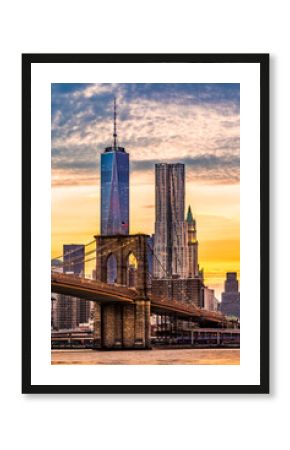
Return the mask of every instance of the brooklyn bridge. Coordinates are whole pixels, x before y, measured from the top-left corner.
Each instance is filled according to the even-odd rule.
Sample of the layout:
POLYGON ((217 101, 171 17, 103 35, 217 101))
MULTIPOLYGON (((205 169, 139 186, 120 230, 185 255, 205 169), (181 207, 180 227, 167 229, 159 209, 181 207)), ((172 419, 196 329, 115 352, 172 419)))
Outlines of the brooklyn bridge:
POLYGON ((52 270, 51 277, 51 293, 63 294, 71 298, 76 297, 84 301, 94 302, 94 328, 93 337, 95 349, 151 349, 151 316, 164 317, 173 325, 178 320, 188 323, 192 327, 225 329, 233 328, 237 325, 219 312, 205 310, 191 301, 180 300, 176 295, 176 291, 172 291, 171 295, 161 296, 152 291, 152 276, 148 268, 149 255, 156 259, 153 250, 148 243, 149 236, 142 234, 129 235, 95 236, 94 241, 95 245, 93 250, 87 251, 82 259, 72 254, 68 261, 61 255, 58 260, 62 266, 62 273, 52 270), (95 279, 91 279, 70 273, 70 267, 79 263, 83 263, 95 260, 95 279), (128 274, 129 259, 132 254, 136 261, 136 269, 134 275, 134 285, 129 283, 128 274), (116 262, 116 276, 111 280, 109 262, 113 256, 116 262))

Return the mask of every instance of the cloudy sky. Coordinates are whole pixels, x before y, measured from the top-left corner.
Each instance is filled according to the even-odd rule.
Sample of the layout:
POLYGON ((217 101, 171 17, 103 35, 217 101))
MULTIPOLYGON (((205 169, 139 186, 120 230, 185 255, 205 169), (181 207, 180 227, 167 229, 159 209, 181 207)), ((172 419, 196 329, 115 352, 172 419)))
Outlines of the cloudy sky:
POLYGON ((130 214, 131 232, 154 233, 154 163, 159 162, 183 162, 186 166, 186 205, 190 204, 197 220, 200 249, 200 265, 205 268, 207 285, 216 288, 219 297, 226 271, 231 270, 239 271, 239 158, 240 136, 240 90, 237 84, 52 84, 52 255, 62 254, 62 243, 80 243, 90 241, 93 235, 99 232, 100 210, 100 155, 105 147, 112 144, 113 96, 117 96, 118 110, 118 142, 129 152, 131 173, 130 188, 131 209, 130 214))

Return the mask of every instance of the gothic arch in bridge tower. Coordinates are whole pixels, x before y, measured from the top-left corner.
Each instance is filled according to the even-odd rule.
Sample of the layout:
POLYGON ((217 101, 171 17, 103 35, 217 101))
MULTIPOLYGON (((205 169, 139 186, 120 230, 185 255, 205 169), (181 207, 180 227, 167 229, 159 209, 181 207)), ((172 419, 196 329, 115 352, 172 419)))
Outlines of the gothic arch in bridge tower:
POLYGON ((109 284, 115 284, 117 283, 118 267, 117 260, 116 256, 112 253, 110 253, 107 258, 106 269, 106 282, 109 284))
POLYGON ((147 246, 147 241, 149 236, 142 234, 138 234, 134 235, 123 235, 101 236, 95 236, 96 242, 96 279, 101 281, 107 284, 107 263, 112 254, 115 256, 117 263, 117 284, 128 286, 128 260, 130 254, 134 255, 134 264, 136 268, 134 280, 135 287, 141 297, 147 297, 147 279, 148 269, 147 246))
POLYGON ((129 252, 126 259, 127 261, 127 286, 131 288, 132 288, 136 287, 137 279, 138 262, 136 257, 133 251, 129 251, 129 252))

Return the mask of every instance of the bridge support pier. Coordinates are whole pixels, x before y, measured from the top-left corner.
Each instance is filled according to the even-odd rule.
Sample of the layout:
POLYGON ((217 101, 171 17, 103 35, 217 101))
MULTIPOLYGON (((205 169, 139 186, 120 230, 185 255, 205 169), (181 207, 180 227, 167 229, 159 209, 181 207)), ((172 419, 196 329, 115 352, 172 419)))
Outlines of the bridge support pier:
POLYGON ((94 326, 93 345, 96 350, 101 348, 102 339, 101 338, 101 305, 97 303, 95 303, 94 306, 94 316, 93 318, 94 326))
POLYGON ((136 300, 135 303, 135 341, 134 346, 137 348, 144 348, 145 346, 145 304, 144 306, 145 301, 143 300, 136 300))
POLYGON ((150 301, 145 301, 145 343, 145 347, 147 348, 151 348, 151 325, 150 320, 151 314, 150 301))
POLYGON ((106 350, 115 349, 147 349, 151 348, 150 329, 150 300, 138 299, 132 304, 118 305, 113 303, 105 305, 96 305, 94 323, 95 327, 94 334, 95 349, 102 349, 106 350))
POLYGON ((135 317, 135 305, 124 305, 123 308, 123 347, 126 348, 133 348, 135 343, 135 329, 134 325, 135 317))

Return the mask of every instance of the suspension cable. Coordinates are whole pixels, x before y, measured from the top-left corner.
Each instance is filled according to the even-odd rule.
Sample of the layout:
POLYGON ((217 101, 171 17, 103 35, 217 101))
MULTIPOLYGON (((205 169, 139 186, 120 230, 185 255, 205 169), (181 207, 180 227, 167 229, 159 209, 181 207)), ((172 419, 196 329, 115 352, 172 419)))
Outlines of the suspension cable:
MULTIPOLYGON (((97 247, 97 248, 85 253, 83 257, 83 255, 75 257, 66 262, 64 261, 63 260, 61 266, 63 267, 70 266, 75 264, 79 264, 94 260, 96 259, 96 256, 87 260, 86 257, 95 252, 98 251, 98 257, 99 255, 103 256, 103 255, 108 248, 109 246, 109 251, 115 252, 121 248, 122 248, 126 247, 131 241, 132 243, 133 237, 126 242, 122 242, 118 245, 116 245, 117 243, 112 247, 111 242, 107 242, 102 245, 103 246, 97 247)), ((88 247, 89 244, 84 245, 88 247)), ((75 253, 75 250, 74 252, 71 253, 75 253)), ((92 241, 95 242, 97 241, 92 241)))

